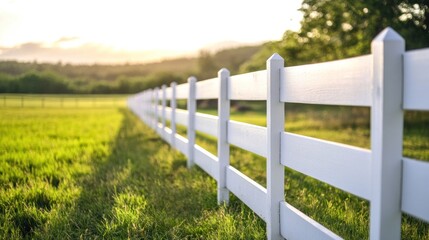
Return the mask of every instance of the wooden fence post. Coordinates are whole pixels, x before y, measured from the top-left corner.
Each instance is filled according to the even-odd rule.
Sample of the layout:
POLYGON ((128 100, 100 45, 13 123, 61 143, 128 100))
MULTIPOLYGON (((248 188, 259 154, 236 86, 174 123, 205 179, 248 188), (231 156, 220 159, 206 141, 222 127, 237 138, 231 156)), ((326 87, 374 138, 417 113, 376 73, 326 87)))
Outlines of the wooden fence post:
POLYGON ((228 93, 227 89, 230 73, 227 69, 223 68, 218 73, 219 85, 218 108, 218 161, 219 170, 218 183, 218 194, 217 196, 218 200, 218 204, 229 204, 229 191, 226 186, 226 170, 229 165, 230 151, 230 147, 227 138, 227 127, 230 116, 230 101, 228 98, 228 93))
POLYGON ((140 115, 144 123, 145 122, 146 124, 146 91, 144 91, 138 95, 140 96, 138 97, 134 100, 136 106, 135 107, 141 111, 141 113, 140 115))
POLYGON ((145 103, 145 110, 146 118, 146 122, 150 127, 151 125, 151 90, 149 89, 150 90, 146 90, 145 96, 146 94, 145 103))
POLYGON ((372 185, 370 209, 370 239, 401 239, 401 180, 402 168, 403 114, 402 108, 403 96, 403 63, 402 59, 405 48, 405 40, 391 28, 386 28, 373 40, 371 46, 373 57, 373 89, 371 115, 371 139, 372 161, 372 185))
POLYGON ((151 120, 150 124, 153 130, 154 129, 155 131, 155 109, 156 111, 155 106, 155 90, 153 89, 151 89, 150 107, 151 115, 151 120))
POLYGON ((166 134, 165 130, 166 124, 166 85, 162 85, 162 116, 161 120, 162 124, 162 138, 166 141, 168 142, 168 139, 166 139, 166 134))
POLYGON ((280 80, 283 76, 284 66, 284 61, 282 57, 275 52, 267 61, 267 115, 267 209, 268 214, 266 222, 267 224, 267 238, 272 240, 277 239, 283 239, 280 234, 280 204, 284 199, 284 168, 281 164, 280 153, 281 139, 281 135, 284 130, 284 105, 280 100, 280 80))
POLYGON ((147 123, 150 127, 151 125, 151 109, 152 105, 151 107, 152 96, 151 89, 149 89, 148 91, 147 89, 146 96, 147 94, 146 101, 146 114, 147 116, 146 115, 147 123))
POLYGON ((171 130, 171 144, 172 148, 176 148, 175 143, 176 125, 176 85, 177 85, 176 82, 172 82, 170 86, 171 88, 171 100, 170 98, 171 116, 170 126, 171 130))
POLYGON ((146 115, 147 122, 150 127, 152 127, 152 96, 152 91, 150 88, 147 92, 146 105, 146 109, 147 117, 146 115))
POLYGON ((187 136, 188 140, 188 156, 187 167, 190 168, 194 165, 194 156, 195 134, 195 124, 196 102, 196 78, 194 77, 190 77, 188 78, 189 90, 189 94, 187 102, 188 118, 187 136))
POLYGON ((147 124, 151 127, 152 123, 152 105, 152 90, 150 89, 148 90, 147 91, 146 108, 147 117, 146 115, 147 120, 147 124))
POLYGON ((144 118, 144 122, 147 124, 149 123, 148 118, 148 114, 147 110, 148 104, 148 92, 147 90, 143 92, 142 97, 142 102, 141 100, 142 108, 142 117, 144 118))
POLYGON ((159 122, 158 118, 159 112, 158 114, 159 97, 159 89, 157 86, 155 89, 155 94, 154 111, 154 128, 157 133, 160 134, 160 132, 158 128, 158 120, 159 122))

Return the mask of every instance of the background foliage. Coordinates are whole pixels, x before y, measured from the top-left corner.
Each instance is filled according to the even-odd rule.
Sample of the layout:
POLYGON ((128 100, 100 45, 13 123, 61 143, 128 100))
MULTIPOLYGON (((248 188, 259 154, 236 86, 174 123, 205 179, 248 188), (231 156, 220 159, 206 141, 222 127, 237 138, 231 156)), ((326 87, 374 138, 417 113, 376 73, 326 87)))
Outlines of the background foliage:
POLYGON ((304 15, 299 32, 286 31, 280 41, 273 41, 264 44, 262 49, 249 60, 241 66, 241 71, 245 72, 265 69, 265 62, 275 51, 285 58, 286 66, 296 65, 347 58, 370 53, 370 44, 373 38, 385 28, 390 26, 406 40, 407 50, 429 47, 429 2, 425 0, 386 0, 382 1, 374 0, 355 1, 349 0, 344 1, 326 0, 304 0, 300 10, 304 15))

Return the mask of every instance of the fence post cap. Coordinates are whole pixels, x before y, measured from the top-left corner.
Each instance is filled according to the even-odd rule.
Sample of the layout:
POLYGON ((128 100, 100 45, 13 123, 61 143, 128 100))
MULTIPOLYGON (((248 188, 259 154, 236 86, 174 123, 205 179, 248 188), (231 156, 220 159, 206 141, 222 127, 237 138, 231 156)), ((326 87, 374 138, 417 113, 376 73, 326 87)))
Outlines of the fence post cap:
POLYGON ((174 87, 178 84, 175 82, 171 82, 170 85, 172 87, 174 87))
POLYGON ((196 82, 197 79, 195 78, 197 77, 191 76, 188 78, 188 83, 196 82))
POLYGON ((284 60, 278 53, 274 53, 267 61, 267 63, 273 61, 284 61, 284 60))
POLYGON ((229 74, 230 73, 228 69, 227 68, 223 68, 218 71, 218 75, 224 74, 225 73, 229 74))
POLYGON ((373 39, 372 43, 382 42, 391 41, 401 41, 405 42, 405 40, 394 30, 391 27, 387 27, 382 31, 373 39))

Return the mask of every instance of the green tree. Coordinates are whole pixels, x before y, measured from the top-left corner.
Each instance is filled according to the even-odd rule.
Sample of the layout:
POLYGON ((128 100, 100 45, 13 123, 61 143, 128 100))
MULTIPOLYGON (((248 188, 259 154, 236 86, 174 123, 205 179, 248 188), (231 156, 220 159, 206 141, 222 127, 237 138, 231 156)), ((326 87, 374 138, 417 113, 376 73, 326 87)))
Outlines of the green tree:
POLYGON ((204 79, 216 77, 218 72, 220 68, 216 63, 211 53, 207 51, 200 51, 197 63, 198 67, 197 76, 198 80, 204 80, 204 79))
POLYGON ((18 83, 17 82, 18 87, 17 92, 24 93, 70 93, 73 91, 70 88, 68 83, 58 75, 51 72, 44 72, 40 73, 36 72, 31 72, 24 75, 17 79, 18 83))
POLYGON ((16 84, 14 84, 15 80, 13 77, 8 74, 2 73, 0 71, 0 93, 8 93, 15 92, 16 90, 16 84))
POLYGON ((369 53, 370 51, 370 43, 375 36, 385 28, 389 26, 391 27, 405 38, 408 49, 414 49, 428 46, 429 42, 429 2, 421 0, 407 0, 403 1, 391 0, 386 0, 382 1, 376 0, 355 1, 349 0, 345 1, 323 0, 304 0, 302 6, 301 10, 304 14, 301 31, 300 30, 298 40, 310 46, 313 50, 314 54, 308 57, 311 61, 339 59, 369 53))
POLYGON ((248 62, 241 66, 241 71, 252 71, 265 68, 265 61, 272 53, 276 52, 285 57, 286 65, 293 65, 333 60, 356 56, 370 53, 370 44, 373 38, 386 27, 390 26, 406 39, 407 49, 423 48, 429 46, 429 0, 404 0, 400 1, 394 0, 367 0, 359 1, 347 0, 343 1, 327 0, 304 0, 300 10, 304 15, 299 32, 286 31, 282 40, 269 43, 248 62))

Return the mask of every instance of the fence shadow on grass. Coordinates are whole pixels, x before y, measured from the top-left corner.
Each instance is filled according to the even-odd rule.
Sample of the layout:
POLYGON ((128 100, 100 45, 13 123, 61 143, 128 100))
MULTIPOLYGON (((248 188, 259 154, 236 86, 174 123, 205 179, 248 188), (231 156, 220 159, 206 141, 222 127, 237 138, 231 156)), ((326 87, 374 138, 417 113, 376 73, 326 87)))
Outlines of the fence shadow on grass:
POLYGON ((139 121, 130 111, 122 109, 123 118, 122 125, 112 146, 110 156, 92 155, 93 169, 93 174, 85 176, 81 180, 81 191, 80 196, 74 205, 60 212, 59 220, 53 223, 48 231, 55 237, 80 238, 95 238, 99 237, 110 238, 179 238, 186 237, 182 228, 179 232, 178 228, 184 221, 191 222, 200 217, 203 212, 217 207, 216 200, 216 182, 194 167, 191 175, 186 168, 186 161, 184 156, 171 150, 169 146, 160 140, 153 131, 139 121))

